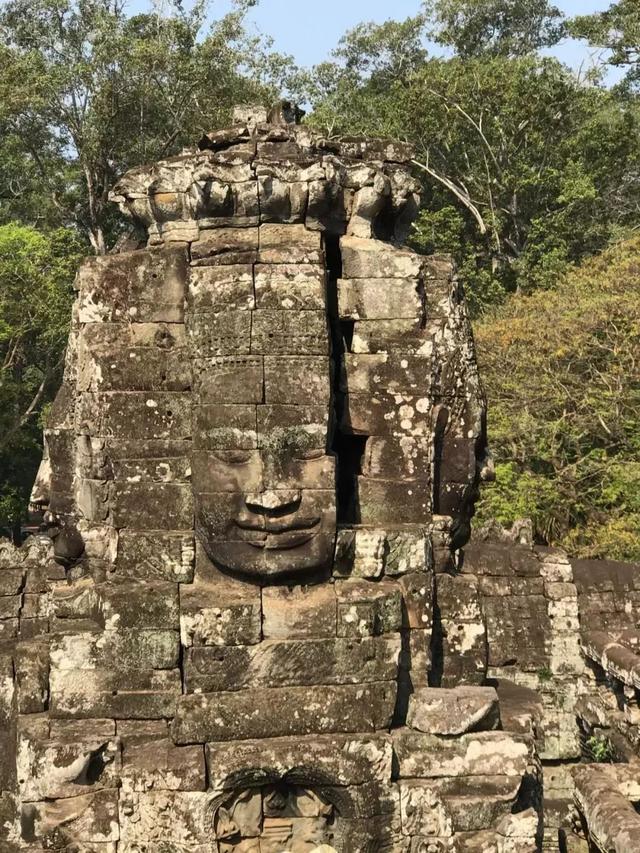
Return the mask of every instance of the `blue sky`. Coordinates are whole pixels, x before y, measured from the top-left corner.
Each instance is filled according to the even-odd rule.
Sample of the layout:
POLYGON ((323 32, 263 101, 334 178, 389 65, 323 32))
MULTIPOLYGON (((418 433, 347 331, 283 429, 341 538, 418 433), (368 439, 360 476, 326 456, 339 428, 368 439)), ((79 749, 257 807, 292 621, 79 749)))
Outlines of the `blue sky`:
MULTIPOLYGON (((390 18, 402 19, 417 13, 422 5, 419 0, 328 0, 259 0, 257 7, 250 12, 250 26, 273 38, 275 48, 294 57, 298 64, 307 66, 325 60, 344 32, 362 21, 384 21, 390 18)), ((612 0, 555 0, 555 4, 568 14, 583 14, 608 8, 612 0)), ((589 51, 584 45, 567 41, 552 52, 564 61, 575 67, 589 61, 589 51)), ((211 0, 211 10, 213 17, 218 17, 228 11, 231 5, 230 0, 211 0)), ((150 4, 144 0, 130 0, 129 9, 134 10, 148 9, 150 4)))
MULTIPOLYGON (((417 14, 421 5, 419 0, 325 0, 319 3, 315 0, 260 0, 251 17, 254 24, 260 31, 269 35, 274 39, 275 47, 282 52, 292 54, 300 65, 310 65, 324 60, 346 30, 363 21, 372 20, 381 22, 391 18, 401 19, 417 14)), ((608 8, 611 0, 555 0, 556 5, 568 14, 583 14, 608 8)), ((583 45, 565 43, 555 51, 568 64, 579 65, 588 54, 583 45)), ((227 4, 219 3, 214 5, 220 8, 227 4)))

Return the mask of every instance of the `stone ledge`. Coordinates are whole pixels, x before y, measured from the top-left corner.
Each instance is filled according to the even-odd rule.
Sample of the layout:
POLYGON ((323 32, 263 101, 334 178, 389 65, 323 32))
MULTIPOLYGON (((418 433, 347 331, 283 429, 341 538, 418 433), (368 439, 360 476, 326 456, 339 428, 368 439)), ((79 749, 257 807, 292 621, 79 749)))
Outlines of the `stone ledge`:
POLYGON ((463 687, 453 689, 424 687, 416 689, 410 697, 406 724, 411 728, 424 733, 442 735, 459 735, 473 731, 498 729, 500 722, 500 714, 497 691, 492 687, 463 687))
POLYGON ((614 637, 604 632, 585 632, 581 640, 581 646, 585 655, 599 666, 606 672, 627 686, 640 690, 640 656, 614 637))
POLYGON ((587 765, 575 768, 572 773, 575 784, 575 801, 587 823, 591 839, 598 848, 609 853, 637 853, 640 836, 640 816, 620 789, 615 767, 605 767, 601 765, 587 765))

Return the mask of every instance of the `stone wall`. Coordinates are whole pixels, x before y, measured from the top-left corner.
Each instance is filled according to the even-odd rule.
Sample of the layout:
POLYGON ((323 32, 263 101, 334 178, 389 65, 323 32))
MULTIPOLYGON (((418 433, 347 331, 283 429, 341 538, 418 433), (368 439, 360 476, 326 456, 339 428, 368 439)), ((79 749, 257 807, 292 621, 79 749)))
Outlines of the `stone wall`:
MULTIPOLYGON (((239 110, 232 128, 203 136, 198 148, 123 176, 113 198, 147 233, 147 243, 85 262, 79 271, 64 378, 45 429, 45 453, 32 498, 46 513, 48 535, 33 538, 21 549, 0 545, 0 851, 87 853, 521 853, 558 849, 569 828, 591 818, 585 796, 572 811, 570 768, 581 760, 591 713, 614 725, 603 691, 619 684, 629 707, 631 633, 603 638, 578 632, 595 611, 598 631, 632 627, 635 612, 624 591, 598 608, 600 592, 563 553, 514 541, 468 541, 479 481, 487 474, 485 408, 462 286, 449 257, 424 257, 402 246, 420 202, 408 145, 383 140, 333 139, 285 121, 286 110, 239 110)), ((632 575, 608 567, 605 578, 632 575)))
MULTIPOLYGON (((467 540, 485 445, 484 409, 463 293, 450 261, 398 248, 418 207, 408 147, 383 141, 326 139, 306 129, 242 113, 233 128, 203 137, 199 150, 127 174, 115 189, 115 200, 148 230, 148 246, 85 261, 79 272, 65 377, 45 431, 46 451, 33 497, 46 510, 51 541, 3 551, 3 678, 2 843, 12 850, 105 853, 254 853, 359 851, 534 850, 540 835, 540 768, 531 731, 505 732, 493 687, 432 688, 434 573, 455 568, 455 550, 467 540)), ((464 640, 442 674, 442 684, 465 683, 464 640)))

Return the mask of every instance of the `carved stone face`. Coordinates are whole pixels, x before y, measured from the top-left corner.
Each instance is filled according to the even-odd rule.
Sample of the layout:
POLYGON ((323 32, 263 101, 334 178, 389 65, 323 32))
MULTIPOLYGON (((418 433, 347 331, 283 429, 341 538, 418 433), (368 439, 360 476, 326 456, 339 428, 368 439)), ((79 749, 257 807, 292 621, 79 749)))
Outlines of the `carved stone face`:
POLYGON ((203 406, 196 442, 207 447, 193 452, 192 477, 195 502, 196 532, 210 559, 223 570, 256 577, 296 576, 321 570, 330 564, 333 557, 336 528, 336 459, 328 452, 330 411, 328 406, 257 405, 247 413, 255 424, 255 429, 234 429, 231 421, 220 421, 220 409, 242 408, 221 406, 214 416, 219 426, 204 425, 207 415, 203 406))
MULTIPOLYGON (((243 574, 263 576, 296 575, 318 569, 327 565, 333 555, 335 532, 335 513, 333 494, 328 490, 316 490, 305 488, 280 488, 210 495, 196 494, 197 531, 208 555, 221 568, 243 574)), ((245 461, 234 455, 239 461, 219 460, 220 467, 241 479, 252 480, 255 470, 270 468, 270 462, 264 465, 259 457, 245 461)), ((333 480, 332 458, 321 455, 317 460, 303 460, 300 465, 311 470, 315 467, 328 479, 333 480)))
MULTIPOLYGON (((159 531, 179 535, 196 533, 209 559, 223 571, 243 577, 265 579, 321 575, 334 558, 337 490, 342 522, 379 527, 429 523, 434 513, 452 518, 457 548, 466 540, 477 486, 476 455, 484 447, 483 409, 462 293, 446 260, 426 259, 376 238, 381 220, 398 218, 414 198, 414 183, 390 149, 387 166, 375 159, 363 166, 363 150, 345 147, 340 168, 325 162, 275 178, 271 142, 257 143, 246 128, 240 135, 211 140, 212 151, 176 158, 150 170, 143 168, 122 181, 117 196, 129 212, 149 225, 150 249, 97 258, 85 264, 78 278, 71 351, 59 415, 50 429, 54 500, 50 509, 82 533, 90 557, 89 538, 110 542, 108 557, 120 562, 128 531, 159 531), (193 203, 204 183, 209 182, 207 210, 193 203), (241 165, 230 170, 228 147, 237 145, 241 165), (338 447, 340 483, 338 490, 332 446, 338 447), (340 434, 333 446, 331 433, 334 408, 340 434), (225 198, 213 209, 214 189, 225 198), (331 334, 336 345, 332 372, 331 334)), ((319 152, 304 135, 296 145, 315 161, 319 152)), ((64 536, 59 542, 74 557, 75 536, 64 536)))
MULTIPOLYGON (((268 578, 318 572, 332 561, 335 535, 335 461, 330 454, 332 418, 330 339, 326 306, 325 269, 320 235, 285 226, 271 235, 268 227, 260 235, 261 248, 276 239, 288 240, 286 253, 264 254, 265 263, 192 266, 189 274, 185 323, 191 361, 193 436, 192 473, 196 533, 210 559, 223 570, 248 576, 268 578)), ((206 243, 192 251, 194 255, 206 254, 206 243)))

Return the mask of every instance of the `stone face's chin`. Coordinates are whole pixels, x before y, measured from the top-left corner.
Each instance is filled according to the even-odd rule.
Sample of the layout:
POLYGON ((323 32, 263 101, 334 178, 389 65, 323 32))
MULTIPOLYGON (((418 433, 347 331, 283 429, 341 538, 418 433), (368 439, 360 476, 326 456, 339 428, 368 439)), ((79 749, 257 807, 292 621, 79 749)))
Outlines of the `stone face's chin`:
POLYGON ((235 574, 258 578, 297 577, 315 573, 330 565, 333 559, 335 544, 335 533, 320 529, 320 532, 298 531, 289 533, 269 534, 263 540, 243 541, 226 541, 204 536, 200 530, 199 536, 207 555, 212 562, 221 569, 235 574))
POLYGON ((316 574, 331 565, 334 556, 336 533, 335 488, 319 490, 306 489, 256 493, 195 494, 196 534, 207 555, 214 565, 227 573, 245 577, 270 578, 316 574))

